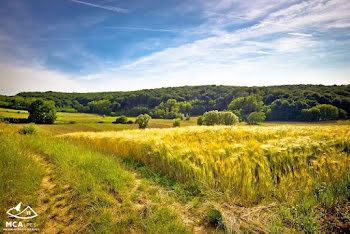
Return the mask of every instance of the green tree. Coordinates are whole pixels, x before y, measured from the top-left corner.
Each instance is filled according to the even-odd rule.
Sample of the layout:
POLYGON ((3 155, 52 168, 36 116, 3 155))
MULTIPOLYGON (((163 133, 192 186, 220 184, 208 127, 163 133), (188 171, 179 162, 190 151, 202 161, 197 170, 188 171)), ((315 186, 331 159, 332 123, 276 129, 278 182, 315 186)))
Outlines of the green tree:
POLYGON ((178 106, 179 106, 176 100, 177 99, 168 99, 166 103, 165 102, 165 106, 168 112, 178 112, 179 108, 178 106))
POLYGON ((110 114, 112 110, 111 107, 111 102, 108 100, 103 99, 103 100, 96 101, 92 101, 88 103, 89 108, 92 113, 105 114, 110 114))
POLYGON ((347 112, 345 110, 341 109, 339 109, 339 119, 347 119, 347 112))
POLYGON ((152 118, 147 114, 142 114, 138 116, 137 117, 135 123, 137 123, 138 124, 140 129, 143 129, 147 127, 150 119, 152 118))
POLYGON ((53 124, 56 119, 56 110, 54 104, 51 102, 45 102, 41 100, 36 100, 30 105, 28 109, 29 115, 28 120, 35 123, 40 124, 53 124))
POLYGON ((334 120, 338 118, 339 114, 338 108, 332 105, 328 104, 321 104, 316 106, 320 111, 320 120, 326 121, 327 120, 334 120))
POLYGON ((263 102, 261 97, 257 95, 248 95, 250 96, 236 98, 229 104, 228 109, 232 111, 242 119, 246 121, 247 117, 250 113, 260 111, 263 105, 263 102))
POLYGON ((301 117, 303 121, 319 121, 320 119, 321 114, 319 109, 315 107, 308 109, 302 109, 301 113, 301 117))
POLYGON ((258 124, 264 121, 266 117, 264 113, 262 112, 253 112, 249 114, 247 118, 247 123, 251 125, 256 124, 258 124))

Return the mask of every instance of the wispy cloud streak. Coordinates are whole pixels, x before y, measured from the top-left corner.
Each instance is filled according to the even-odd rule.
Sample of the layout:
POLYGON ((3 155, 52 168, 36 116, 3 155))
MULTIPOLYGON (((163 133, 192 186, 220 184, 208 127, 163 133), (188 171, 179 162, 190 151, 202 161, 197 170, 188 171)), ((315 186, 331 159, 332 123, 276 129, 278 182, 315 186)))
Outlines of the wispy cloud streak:
POLYGON ((179 32, 178 30, 168 29, 155 29, 151 28, 137 27, 126 27, 112 26, 108 26, 103 28, 110 29, 117 29, 134 30, 149 31, 156 32, 179 32))
POLYGON ((70 0, 73 2, 89 6, 93 7, 107 10, 120 13, 126 13, 129 11, 126 9, 117 7, 109 6, 104 6, 95 4, 82 1, 78 0, 70 0))

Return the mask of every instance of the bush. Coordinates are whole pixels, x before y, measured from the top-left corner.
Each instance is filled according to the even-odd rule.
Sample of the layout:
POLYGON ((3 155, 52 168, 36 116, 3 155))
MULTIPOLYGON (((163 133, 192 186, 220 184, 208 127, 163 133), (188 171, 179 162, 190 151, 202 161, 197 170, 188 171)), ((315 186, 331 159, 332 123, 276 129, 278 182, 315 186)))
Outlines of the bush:
POLYGON ((175 120, 173 123, 173 127, 180 127, 181 124, 179 120, 175 120))
POLYGON ((254 124, 258 124, 264 121, 266 117, 264 113, 262 112, 253 112, 249 114, 247 118, 247 123, 251 125, 254 124))
POLYGON ((50 102, 45 102, 41 100, 36 100, 28 107, 29 116, 28 118, 30 122, 33 122, 39 124, 53 124, 57 117, 56 114, 56 110, 54 104, 50 102))
POLYGON ((207 212, 207 218, 209 222, 210 223, 216 227, 218 227, 222 228, 223 226, 222 219, 222 215, 220 211, 214 208, 210 208, 207 212))
POLYGON ((121 124, 126 124, 128 122, 127 117, 123 115, 124 116, 120 116, 116 118, 115 122, 112 123, 121 124))
POLYGON ((69 124, 76 124, 76 121, 69 121, 69 124))
POLYGON ((138 116, 137 117, 135 123, 137 123, 138 124, 140 129, 143 129, 147 127, 148 125, 148 123, 151 118, 148 114, 142 114, 138 116))
POLYGON ((204 117, 203 116, 199 116, 197 120, 197 125, 203 125, 204 117))
POLYGON ((188 113, 185 117, 185 120, 188 121, 190 120, 190 115, 188 113))
POLYGON ((238 122, 239 120, 237 116, 231 112, 229 111, 224 111, 220 112, 216 110, 204 113, 203 118, 204 116, 204 119, 203 124, 208 125, 222 124, 223 125, 232 125, 238 122))
POLYGON ((228 125, 232 125, 238 122, 239 120, 239 119, 236 115, 229 111, 222 111, 224 112, 219 112, 219 122, 218 122, 219 124, 228 125))
POLYGON ((31 124, 24 126, 18 131, 19 134, 23 134, 26 135, 31 134, 35 134, 37 131, 35 124, 31 123, 31 124))
POLYGON ((133 124, 135 123, 131 120, 129 120, 128 119, 127 124, 133 124))
POLYGON ((215 110, 212 110, 214 111, 205 112, 203 116, 204 118, 203 124, 204 123, 206 125, 214 125, 219 123, 219 111, 215 110))

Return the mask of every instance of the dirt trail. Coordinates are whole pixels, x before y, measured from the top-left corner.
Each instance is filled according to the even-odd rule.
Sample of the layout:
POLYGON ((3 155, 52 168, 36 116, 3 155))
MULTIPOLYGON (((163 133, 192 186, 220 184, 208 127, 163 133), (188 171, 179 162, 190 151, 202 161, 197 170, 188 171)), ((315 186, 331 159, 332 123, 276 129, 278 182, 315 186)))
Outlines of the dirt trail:
POLYGON ((36 210, 39 215, 40 233, 72 233, 76 230, 78 230, 81 222, 78 217, 75 216, 72 211, 74 208, 71 203, 72 189, 67 185, 61 185, 56 183, 52 175, 52 165, 46 160, 44 155, 41 155, 37 153, 34 153, 30 156, 44 167, 45 174, 42 179, 38 193, 38 204, 36 210))
MULTIPOLYGON (((169 205, 173 208, 175 213, 179 216, 180 220, 194 232, 192 233, 207 233, 208 227, 204 226, 201 221, 201 217, 194 215, 190 210, 191 206, 183 204, 178 202, 173 199, 169 198, 168 192, 165 189, 158 185, 148 185, 149 187, 157 190, 157 196, 161 198, 162 201, 167 201, 166 205, 169 206, 169 205)), ((145 190, 142 195, 142 198, 137 201, 134 205, 141 215, 147 210, 147 206, 155 202, 148 198, 147 197, 147 193, 145 190)), ((142 179, 139 178, 137 173, 133 173, 135 182, 134 186, 130 192, 130 197, 139 190, 138 189, 142 183, 142 179)))

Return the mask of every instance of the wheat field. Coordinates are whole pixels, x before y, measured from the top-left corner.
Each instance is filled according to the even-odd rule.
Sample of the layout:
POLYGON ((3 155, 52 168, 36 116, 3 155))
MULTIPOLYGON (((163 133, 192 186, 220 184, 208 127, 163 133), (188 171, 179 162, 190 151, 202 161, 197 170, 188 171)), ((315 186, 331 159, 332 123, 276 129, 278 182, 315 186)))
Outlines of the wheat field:
POLYGON ((270 199, 286 200, 291 199, 296 192, 301 190, 306 193, 317 183, 326 183, 341 178, 350 168, 349 150, 350 142, 350 126, 341 126, 337 125, 329 126, 312 126, 254 126, 250 127, 242 126, 226 127, 222 126, 202 127, 197 126, 173 129, 163 129, 129 130, 118 132, 103 132, 99 133, 85 132, 67 134, 62 137, 75 139, 120 157, 133 158, 148 165, 152 168, 159 169, 166 175, 182 183, 192 183, 223 194, 227 199, 238 201, 245 204, 251 204, 270 199))

